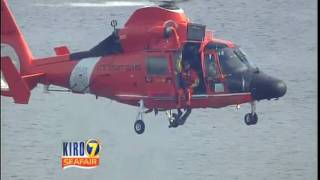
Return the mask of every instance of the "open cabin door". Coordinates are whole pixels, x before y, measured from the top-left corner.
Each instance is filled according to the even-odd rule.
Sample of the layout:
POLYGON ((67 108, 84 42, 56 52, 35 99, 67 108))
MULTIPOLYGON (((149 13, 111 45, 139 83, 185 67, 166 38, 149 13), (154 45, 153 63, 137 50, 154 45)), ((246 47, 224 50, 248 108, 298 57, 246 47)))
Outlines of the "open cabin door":
POLYGON ((175 97, 176 93, 174 77, 174 70, 172 66, 172 61, 170 53, 156 52, 146 52, 145 60, 146 74, 145 79, 146 89, 148 97, 146 104, 149 106, 161 108, 167 108, 176 101, 175 97))

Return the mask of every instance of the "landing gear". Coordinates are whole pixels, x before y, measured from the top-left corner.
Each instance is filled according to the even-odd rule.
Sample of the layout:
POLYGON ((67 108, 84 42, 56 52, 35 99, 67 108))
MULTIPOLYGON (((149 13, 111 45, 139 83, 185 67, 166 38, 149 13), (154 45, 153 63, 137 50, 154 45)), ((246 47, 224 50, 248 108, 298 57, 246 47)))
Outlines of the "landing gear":
POLYGON ((134 124, 134 129, 137 134, 143 134, 145 129, 145 124, 143 120, 143 114, 152 112, 153 110, 155 113, 155 115, 157 115, 159 111, 165 111, 169 121, 169 128, 173 127, 174 128, 184 124, 189 116, 190 116, 192 109, 189 107, 185 108, 184 110, 178 109, 177 108, 177 113, 173 113, 173 111, 172 110, 160 109, 151 109, 145 110, 144 102, 145 101, 141 100, 139 102, 139 108, 135 123, 134 124))
POLYGON ((245 123, 248 125, 255 125, 258 121, 258 116, 255 111, 256 107, 255 101, 254 101, 252 102, 251 103, 251 113, 247 113, 244 118, 245 123))
POLYGON ((143 100, 140 100, 139 103, 140 105, 138 113, 136 120, 134 124, 134 129, 137 134, 142 134, 144 132, 145 128, 145 124, 143 120, 143 113, 145 113, 144 110, 144 104, 143 100))

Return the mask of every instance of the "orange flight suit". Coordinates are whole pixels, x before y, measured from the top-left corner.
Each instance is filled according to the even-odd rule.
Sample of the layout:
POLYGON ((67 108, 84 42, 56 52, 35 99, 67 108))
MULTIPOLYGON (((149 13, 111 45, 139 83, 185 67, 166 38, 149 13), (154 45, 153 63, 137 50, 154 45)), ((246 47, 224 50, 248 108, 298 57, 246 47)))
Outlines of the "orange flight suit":
POLYGON ((197 87, 199 83, 199 78, 197 72, 191 68, 188 70, 182 70, 181 74, 180 72, 181 77, 181 81, 182 79, 183 83, 179 83, 184 85, 180 85, 180 89, 178 91, 178 108, 182 107, 181 106, 181 99, 184 95, 186 98, 187 102, 187 106, 191 106, 191 99, 193 92, 193 88, 197 87))

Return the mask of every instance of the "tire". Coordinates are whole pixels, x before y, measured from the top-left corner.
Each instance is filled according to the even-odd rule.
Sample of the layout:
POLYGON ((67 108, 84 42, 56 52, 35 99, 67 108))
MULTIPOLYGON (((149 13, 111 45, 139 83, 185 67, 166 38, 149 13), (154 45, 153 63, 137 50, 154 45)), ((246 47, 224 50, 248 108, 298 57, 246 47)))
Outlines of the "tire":
POLYGON ((141 120, 137 120, 134 124, 134 129, 137 134, 142 134, 143 133, 145 129, 145 125, 143 121, 141 120))
POLYGON ((256 113, 252 114, 251 113, 247 113, 244 118, 245 123, 248 125, 253 125, 257 124, 258 118, 257 114, 256 113))

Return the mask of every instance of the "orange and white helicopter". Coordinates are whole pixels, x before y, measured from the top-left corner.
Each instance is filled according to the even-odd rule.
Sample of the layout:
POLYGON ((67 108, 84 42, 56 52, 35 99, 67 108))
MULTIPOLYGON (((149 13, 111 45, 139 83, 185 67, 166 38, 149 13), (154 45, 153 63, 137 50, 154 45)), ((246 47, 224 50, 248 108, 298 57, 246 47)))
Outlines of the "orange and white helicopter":
POLYGON ((207 30, 205 25, 190 22, 183 10, 168 2, 158 6, 144 7, 136 10, 122 28, 116 28, 116 21, 112 21, 113 33, 90 50, 70 53, 67 47, 63 46, 54 48, 57 56, 44 58, 34 58, 5 0, 1 0, 1 95, 12 97, 15 103, 22 104, 27 104, 32 90, 39 83, 44 85, 50 91, 49 86, 54 85, 66 88, 73 93, 82 94, 89 93, 99 97, 105 97, 122 103, 139 107, 138 113, 134 127, 136 133, 140 134, 144 132, 145 126, 143 119, 143 113, 166 111, 171 128, 183 125, 193 109, 200 108, 219 108, 231 105, 238 105, 244 103, 251 103, 251 112, 245 115, 245 122, 248 126, 257 123, 258 117, 255 111, 257 101, 267 99, 277 99, 286 93, 286 85, 283 81, 267 75, 249 62, 245 54, 237 45, 232 42, 216 38, 211 31, 207 30), (190 66, 198 74, 198 84, 193 89, 193 93, 190 100, 191 104, 187 104, 187 97, 182 97, 181 104, 177 107, 178 91, 181 87, 180 79, 181 63, 185 59, 191 59, 190 66), (172 112, 177 109, 177 113, 172 112))

